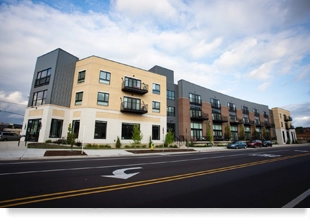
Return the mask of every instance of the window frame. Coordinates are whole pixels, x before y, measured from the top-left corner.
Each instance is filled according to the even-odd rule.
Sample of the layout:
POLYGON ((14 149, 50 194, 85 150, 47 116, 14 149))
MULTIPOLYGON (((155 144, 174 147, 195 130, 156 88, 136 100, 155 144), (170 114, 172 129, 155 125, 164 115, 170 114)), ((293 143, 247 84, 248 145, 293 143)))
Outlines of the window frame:
POLYGON ((33 93, 32 104, 31 106, 39 106, 45 104, 45 103, 47 96, 47 90, 44 90, 36 92, 33 93), (37 102, 40 101, 40 103, 37 102))
POLYGON ((109 104, 109 93, 103 92, 98 92, 97 99, 97 105, 106 106, 110 105, 109 104), (104 96, 104 100, 99 100, 99 94, 103 94, 104 96))
MULTIPOLYGON (((94 139, 106 139, 107 135, 107 121, 95 120, 94 135, 94 139), (105 130, 104 131, 101 136, 97 135, 96 134, 96 128, 98 128, 101 132, 101 129, 105 130), (99 126, 103 126, 101 125, 105 125, 102 127, 100 127, 100 130, 99 127, 99 126)), ((99 133, 98 129, 97 132, 98 133, 99 133)))
POLYGON ((169 90, 167 90, 167 99, 172 100, 174 101, 175 99, 175 91, 169 90))
POLYGON ((45 69, 41 71, 37 72, 37 74, 34 87, 38 87, 46 85, 48 85, 50 81, 51 73, 51 68, 47 68, 49 69, 45 69), (45 74, 42 78, 42 74, 45 73, 46 71, 46 76, 45 74))
POLYGON ((152 101, 152 112, 159 113, 160 111, 160 102, 156 101, 152 101))
POLYGON ((78 72, 78 78, 77 83, 81 83, 85 82, 86 70, 82 70, 78 72), (82 75, 83 73, 84 75, 85 76, 82 75))
POLYGON ((160 125, 152 125, 152 140, 160 140, 160 125), (154 136, 155 132, 157 132, 156 136, 155 134, 154 136), (156 127, 157 130, 155 130, 156 127))
POLYGON ((152 90, 153 94, 157 94, 160 95, 160 84, 154 83, 152 85, 152 90))
POLYGON ((81 92, 76 92, 75 101, 75 105, 82 105, 83 97, 83 91, 79 91, 81 92), (80 96, 82 97, 79 97, 80 96), (78 99, 79 98, 81 99, 78 99))
POLYGON ((167 116, 170 116, 175 117, 175 107, 173 106, 167 106, 167 116), (168 111, 172 109, 173 109, 173 111, 168 111))
POLYGON ((106 84, 110 84, 111 78, 111 73, 107 71, 101 70, 100 69, 99 76, 99 83, 106 84), (106 74, 105 77, 102 77, 101 73, 102 75, 102 73, 106 74))
POLYGON ((61 138, 62 134, 63 125, 63 121, 62 119, 58 119, 52 118, 51 120, 51 124, 50 129, 49 138, 61 138), (56 128, 54 127, 55 125, 56 127, 56 128))

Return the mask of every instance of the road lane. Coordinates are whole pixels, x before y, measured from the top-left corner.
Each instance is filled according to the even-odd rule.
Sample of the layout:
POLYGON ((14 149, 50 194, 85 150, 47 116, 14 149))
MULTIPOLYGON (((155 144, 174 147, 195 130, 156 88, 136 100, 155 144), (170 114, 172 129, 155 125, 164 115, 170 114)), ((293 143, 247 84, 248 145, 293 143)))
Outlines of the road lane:
MULTIPOLYGON (((35 173, 24 175, 19 175, 24 178, 18 180, 15 175, 5 176, 12 179, 7 179, 8 182, 15 184, 15 187, 19 187, 18 181, 21 181, 20 187, 25 187, 28 178, 28 192, 23 195, 27 196, 29 194, 38 196, 44 192, 56 193, 60 191, 64 194, 68 191, 75 189, 91 188, 90 190, 95 193, 103 193, 92 189, 98 187, 108 187, 121 184, 130 184, 135 181, 152 181, 150 182, 143 182, 144 185, 157 184, 162 182, 153 182, 152 180, 162 178, 172 178, 163 182, 175 181, 183 179, 198 177, 231 170, 245 168, 251 166, 256 166, 268 163, 274 163, 281 160, 278 158, 268 159, 261 157, 250 156, 248 152, 240 154, 240 151, 233 153, 221 154, 185 155, 162 157, 154 157, 155 161, 147 163, 143 160, 147 158, 139 158, 144 162, 143 173, 134 177, 127 183, 123 181, 101 177, 102 171, 113 172, 112 168, 104 169, 91 169, 86 171, 77 170, 68 172, 42 173, 37 177, 35 173), (177 175, 186 175, 181 177, 177 175)), ((298 152, 291 150, 283 150, 282 153, 290 156, 281 156, 282 160, 288 160, 306 155, 305 152, 298 152)), ((16 199, 21 192, 25 192, 25 189, 17 191, 16 199)), ((143 185, 133 185, 129 188, 139 187, 143 185)), ((85 194, 74 194, 74 197, 85 195, 85 194)), ((263 155, 267 153, 263 150, 259 152, 263 155)), ((270 154, 275 152, 275 150, 266 152, 270 154)), ((1 194, 1 201, 5 196, 5 194, 1 194)), ((256 174, 263 173, 257 169, 256 174)), ((127 167, 135 164, 126 164, 127 167)), ((8 198, 12 198, 11 192, 8 198)), ((150 156, 146 159, 150 160, 150 156)), ((126 161, 131 163, 131 160, 126 161)), ((112 163, 114 161, 108 161, 112 163)))

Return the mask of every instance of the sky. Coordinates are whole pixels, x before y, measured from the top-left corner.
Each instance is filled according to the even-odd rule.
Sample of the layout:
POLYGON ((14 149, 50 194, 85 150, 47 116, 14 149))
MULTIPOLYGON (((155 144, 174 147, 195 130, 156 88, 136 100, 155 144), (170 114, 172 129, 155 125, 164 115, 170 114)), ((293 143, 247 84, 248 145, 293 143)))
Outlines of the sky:
POLYGON ((94 55, 147 70, 157 65, 173 70, 175 83, 183 79, 204 87, 241 99, 265 105, 270 108, 279 107, 290 111, 294 126, 310 127, 310 0, 279 0, 275 1, 265 0, 163 0, 157 1, 143 0, 41 0, 0 0, 0 111, 0 122, 15 123, 22 123, 33 77, 36 58, 59 47, 81 59, 94 55))

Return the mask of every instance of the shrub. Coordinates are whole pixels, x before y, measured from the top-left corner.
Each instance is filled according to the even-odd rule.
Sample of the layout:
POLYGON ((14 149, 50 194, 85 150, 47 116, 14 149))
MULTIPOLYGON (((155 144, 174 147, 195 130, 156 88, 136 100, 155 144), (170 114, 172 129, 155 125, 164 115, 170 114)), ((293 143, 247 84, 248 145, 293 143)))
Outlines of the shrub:
POLYGON ((116 148, 121 148, 121 143, 119 137, 117 135, 117 139, 115 147, 116 145, 116 148))
POLYGON ((46 140, 45 143, 52 143, 52 140, 46 140))
POLYGON ((171 145, 170 148, 178 148, 178 146, 176 145, 171 145))
POLYGON ((75 144, 77 147, 81 147, 82 146, 82 142, 78 141, 76 141, 75 144))
POLYGON ((129 145, 125 145, 124 148, 131 148, 131 146, 129 145))

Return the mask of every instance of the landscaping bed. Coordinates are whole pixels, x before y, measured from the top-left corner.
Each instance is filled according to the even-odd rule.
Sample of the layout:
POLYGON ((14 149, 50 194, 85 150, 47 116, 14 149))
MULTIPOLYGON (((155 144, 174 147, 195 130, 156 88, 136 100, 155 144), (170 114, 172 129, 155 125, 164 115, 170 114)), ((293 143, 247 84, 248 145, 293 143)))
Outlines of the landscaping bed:
POLYGON ((165 150, 161 149, 156 149, 154 150, 146 149, 144 150, 125 150, 128 152, 136 154, 150 153, 154 153, 169 152, 181 152, 196 151, 193 149, 163 149, 165 150))
POLYGON ((72 150, 47 150, 44 155, 45 156, 87 156, 87 155, 84 151, 82 152, 83 151, 74 150, 70 151, 72 150))

